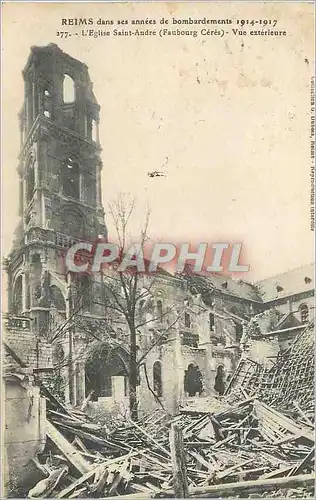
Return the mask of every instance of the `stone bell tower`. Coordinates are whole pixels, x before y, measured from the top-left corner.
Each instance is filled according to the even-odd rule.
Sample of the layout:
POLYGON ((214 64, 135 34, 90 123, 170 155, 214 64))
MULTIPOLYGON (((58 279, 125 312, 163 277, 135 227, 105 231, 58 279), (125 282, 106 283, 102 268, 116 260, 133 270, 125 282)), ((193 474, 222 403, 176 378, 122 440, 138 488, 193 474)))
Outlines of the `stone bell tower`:
POLYGON ((23 72, 24 84, 24 103, 19 116, 21 143, 18 172, 20 191, 19 208, 20 222, 16 232, 13 248, 7 260, 9 284, 9 313, 30 318, 34 335, 49 337, 49 331, 53 331, 52 318, 58 323, 68 317, 74 304, 68 293, 71 287, 77 291, 72 297, 81 295, 83 309, 91 313, 91 292, 88 276, 68 276, 65 267, 65 254, 70 246, 81 239, 95 241, 98 237, 107 238, 107 233, 101 199, 101 174, 102 164, 100 156, 99 131, 99 106, 96 100, 86 65, 63 52, 56 44, 50 44, 44 47, 33 47, 23 72))

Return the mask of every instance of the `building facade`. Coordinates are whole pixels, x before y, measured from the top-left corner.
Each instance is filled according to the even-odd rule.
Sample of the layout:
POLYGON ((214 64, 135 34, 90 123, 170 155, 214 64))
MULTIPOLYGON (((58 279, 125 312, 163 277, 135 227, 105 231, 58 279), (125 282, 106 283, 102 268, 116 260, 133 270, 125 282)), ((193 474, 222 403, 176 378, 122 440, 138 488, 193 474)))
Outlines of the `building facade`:
MULTIPOLYGON (((80 240, 94 241, 108 238, 101 198, 101 179, 102 163, 98 132, 100 109, 95 97, 86 65, 61 51, 55 44, 44 47, 33 47, 24 71, 25 99, 20 115, 21 148, 18 170, 18 181, 20 185, 20 220, 12 250, 7 260, 9 308, 6 325, 8 349, 47 383, 69 403, 78 405, 92 392, 91 405, 105 411, 128 411, 129 331, 124 317, 109 318, 104 284, 107 277, 101 273, 75 275, 65 269, 65 255, 70 246, 80 240)), ((135 312, 137 325, 138 395, 139 409, 145 412, 161 406, 173 413, 189 398, 223 394, 227 382, 254 331, 261 337, 273 330, 276 349, 284 347, 314 315, 314 290, 312 266, 288 273, 254 284, 215 274, 207 277, 191 275, 175 276, 165 273, 153 278, 143 277, 137 286, 146 291, 135 312)))

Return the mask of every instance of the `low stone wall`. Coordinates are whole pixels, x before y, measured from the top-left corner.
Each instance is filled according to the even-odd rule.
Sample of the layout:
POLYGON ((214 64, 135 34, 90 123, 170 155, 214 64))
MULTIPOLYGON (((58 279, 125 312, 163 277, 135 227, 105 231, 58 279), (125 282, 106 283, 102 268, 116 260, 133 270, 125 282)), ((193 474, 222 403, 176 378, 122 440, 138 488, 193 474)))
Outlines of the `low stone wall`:
POLYGON ((23 488, 27 488, 27 485, 33 483, 34 475, 38 476, 38 471, 31 460, 38 453, 43 451, 46 441, 46 403, 45 398, 41 397, 39 387, 35 385, 33 377, 22 373, 16 374, 6 373, 4 377, 5 389, 5 421, 4 444, 6 451, 4 474, 4 487, 7 493, 16 492, 23 484, 23 488))

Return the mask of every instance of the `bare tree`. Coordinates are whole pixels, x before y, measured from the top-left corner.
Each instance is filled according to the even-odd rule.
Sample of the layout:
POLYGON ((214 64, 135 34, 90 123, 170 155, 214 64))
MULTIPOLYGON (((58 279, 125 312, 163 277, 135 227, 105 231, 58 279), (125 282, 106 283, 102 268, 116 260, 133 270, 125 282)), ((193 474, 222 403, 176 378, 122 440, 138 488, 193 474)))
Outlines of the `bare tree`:
MULTIPOLYGON (((149 390, 161 405, 160 399, 151 387, 146 370, 146 359, 148 355, 156 346, 169 343, 175 340, 170 334, 184 312, 185 306, 176 309, 174 305, 170 307, 165 307, 163 312, 158 314, 151 314, 145 318, 139 314, 141 302, 149 301, 152 297, 154 285, 159 282, 159 271, 154 275, 148 275, 143 271, 139 271, 136 265, 121 271, 119 264, 133 244, 133 239, 130 233, 130 227, 135 211, 135 199, 127 195, 120 194, 117 199, 109 204, 109 211, 113 224, 119 251, 119 260, 102 269, 102 275, 103 299, 102 303, 104 314, 102 320, 90 319, 83 315, 82 307, 74 308, 73 313, 67 321, 56 329, 54 339, 71 330, 83 330, 88 338, 92 339, 101 345, 104 341, 111 345, 116 325, 126 325, 127 333, 127 349, 129 353, 128 371, 129 403, 130 415, 133 420, 138 420, 138 411, 137 390, 140 366, 144 369, 145 378, 149 390), (155 338, 138 353, 137 339, 141 329, 148 326, 158 320, 162 327, 155 331, 155 338)), ((150 263, 142 258, 145 254, 145 245, 149 239, 148 230, 150 212, 147 208, 138 239, 134 246, 139 255, 134 255, 145 261, 145 268, 150 263)), ((73 363, 74 359, 65 359, 58 368, 73 363)), ((77 361, 85 354, 84 349, 76 354, 77 361)), ((100 304, 94 297, 93 299, 94 304, 100 304)))
MULTIPOLYGON (((174 340, 167 335, 172 329, 181 315, 178 310, 175 315, 174 308, 166 308, 164 312, 158 316, 151 315, 150 319, 142 319, 139 314, 140 303, 149 298, 154 285, 159 279, 159 274, 147 276, 145 271, 139 271, 137 266, 124 270, 120 270, 120 266, 115 265, 107 268, 104 278, 104 286, 108 299, 104 308, 114 310, 119 317, 125 321, 128 330, 129 356, 129 399, 130 415, 133 420, 137 420, 138 416, 137 388, 140 365, 146 368, 145 363, 148 353, 157 345, 168 343, 174 340), (173 320, 157 334, 150 347, 142 351, 138 360, 137 335, 142 327, 148 326, 153 321, 165 319, 172 313, 173 320)), ((119 253, 121 260, 133 243, 130 233, 130 226, 135 208, 135 200, 131 197, 120 194, 116 200, 110 204, 109 210, 114 226, 119 248, 119 253)), ((135 260, 139 257, 146 263, 145 254, 145 246, 149 239, 148 230, 150 212, 148 208, 144 215, 143 225, 140 231, 139 238, 137 242, 135 260)), ((149 384, 148 377, 145 376, 149 391, 153 392, 149 384)))
MULTIPOLYGON (((108 270, 104 285, 110 300, 107 306, 113 308, 118 314, 123 316, 126 322, 129 333, 129 402, 131 418, 136 420, 138 416, 137 405, 137 384, 138 380, 137 359, 137 326, 135 321, 136 317, 137 303, 140 299, 138 291, 138 284, 139 276, 136 269, 129 269, 128 272, 120 270, 120 267, 115 265, 112 269, 108 270)), ((109 210, 115 230, 119 248, 119 255, 122 260, 127 250, 127 246, 131 239, 129 232, 131 218, 135 208, 135 199, 119 193, 117 200, 111 202, 109 206, 109 210)), ((144 227, 141 231, 139 245, 142 252, 148 237, 147 233, 149 218, 149 208, 145 216, 144 227)))

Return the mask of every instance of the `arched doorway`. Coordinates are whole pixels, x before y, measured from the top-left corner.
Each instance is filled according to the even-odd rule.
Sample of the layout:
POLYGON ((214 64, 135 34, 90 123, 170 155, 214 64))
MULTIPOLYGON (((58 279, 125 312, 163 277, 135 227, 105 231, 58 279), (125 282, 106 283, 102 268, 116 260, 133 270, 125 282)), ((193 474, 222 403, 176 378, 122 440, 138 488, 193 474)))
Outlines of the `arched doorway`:
POLYGON ((106 343, 96 343, 93 347, 87 357, 85 367, 85 391, 86 395, 90 394, 93 390, 92 400, 96 401, 101 397, 112 397, 115 399, 123 399, 127 394, 128 368, 128 355, 120 345, 110 345, 106 343))
POLYGON ((219 396, 222 396, 224 394, 225 390, 225 376, 224 367, 223 365, 219 365, 217 368, 217 372, 215 377, 215 381, 214 388, 216 392, 219 396))
POLYGON ((188 395, 189 397, 193 397, 197 395, 201 395, 203 391, 203 379, 202 374, 197 364, 191 363, 185 372, 184 381, 184 390, 188 395))

